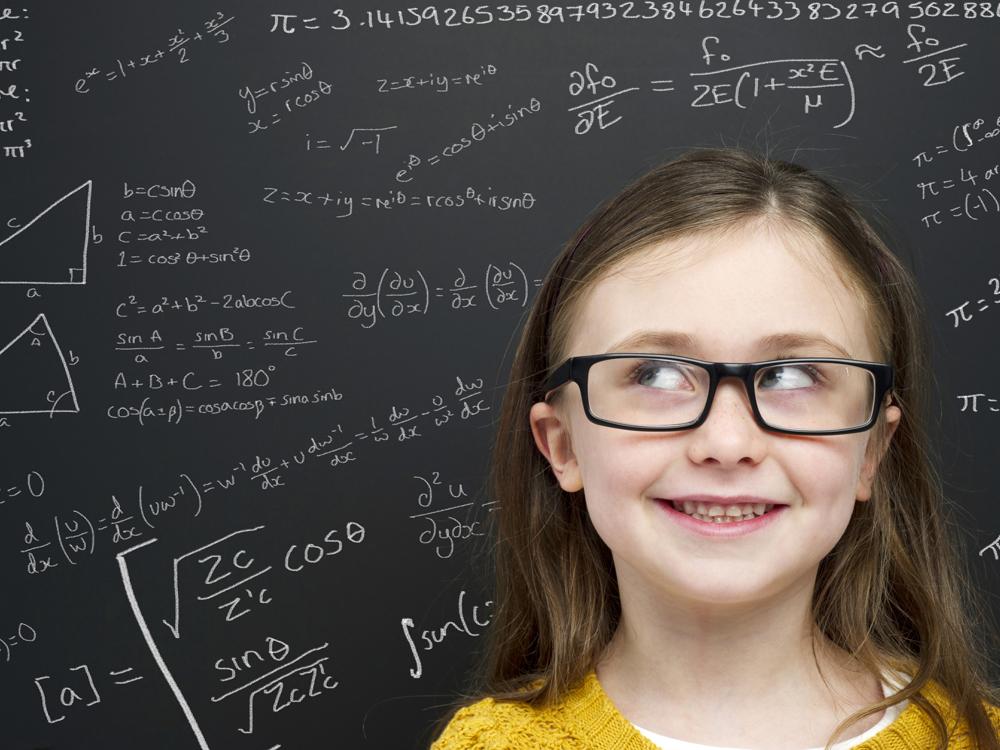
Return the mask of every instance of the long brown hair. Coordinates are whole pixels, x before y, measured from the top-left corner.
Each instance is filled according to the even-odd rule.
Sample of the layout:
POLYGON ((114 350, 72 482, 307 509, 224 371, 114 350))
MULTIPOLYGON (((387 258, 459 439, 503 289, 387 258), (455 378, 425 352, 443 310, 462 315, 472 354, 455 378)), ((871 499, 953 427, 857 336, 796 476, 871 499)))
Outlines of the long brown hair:
MULTIPOLYGON (((559 701, 594 668, 618 625, 621 609, 611 553, 591 523, 581 493, 564 493, 533 440, 528 414, 548 373, 567 356, 564 348, 583 294, 610 269, 653 243, 703 232, 723 231, 759 219, 774 220, 817 239, 866 309, 871 339, 881 360, 894 364, 894 400, 903 417, 877 469, 870 502, 859 502, 841 539, 819 565, 811 610, 818 630, 876 676, 895 669, 913 677, 899 693, 844 718, 829 743, 845 728, 908 698, 927 712, 945 749, 951 721, 918 691, 934 680, 943 688, 980 750, 1000 750, 1000 744, 982 702, 1000 703, 997 687, 989 683, 987 654, 997 652, 996 626, 964 566, 965 552, 934 465, 927 429, 931 381, 927 322, 916 280, 863 216, 860 207, 828 179, 801 166, 736 148, 701 148, 654 167, 599 206, 567 242, 548 273, 527 318, 513 361, 496 427, 488 486, 497 507, 489 539, 495 583, 493 619, 469 688, 433 728, 436 738, 457 709, 485 697, 545 706, 559 701)), ((871 438, 879 446, 886 430, 884 409, 871 438)))

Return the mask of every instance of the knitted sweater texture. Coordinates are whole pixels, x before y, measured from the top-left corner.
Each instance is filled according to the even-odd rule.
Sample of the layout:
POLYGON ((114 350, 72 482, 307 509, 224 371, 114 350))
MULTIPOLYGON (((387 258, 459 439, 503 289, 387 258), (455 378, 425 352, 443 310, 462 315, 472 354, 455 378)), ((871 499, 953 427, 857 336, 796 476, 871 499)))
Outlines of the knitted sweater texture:
MULTIPOLYGON (((430 750, 544 750, 550 748, 564 750, 659 750, 658 746, 635 729, 610 700, 592 671, 578 688, 569 693, 561 703, 545 708, 534 708, 523 702, 496 701, 492 698, 485 698, 458 711, 430 750)), ((856 750, 916 750, 935 747, 935 733, 931 721, 912 700, 895 720, 880 732, 856 746, 856 750)), ((938 684, 933 681, 920 692, 943 713, 946 722, 955 717, 950 702, 938 684)), ((958 750, 974 750, 965 733, 963 723, 952 736, 947 748, 958 750)), ((987 710, 996 728, 1000 733, 1000 707, 987 705, 987 710)))

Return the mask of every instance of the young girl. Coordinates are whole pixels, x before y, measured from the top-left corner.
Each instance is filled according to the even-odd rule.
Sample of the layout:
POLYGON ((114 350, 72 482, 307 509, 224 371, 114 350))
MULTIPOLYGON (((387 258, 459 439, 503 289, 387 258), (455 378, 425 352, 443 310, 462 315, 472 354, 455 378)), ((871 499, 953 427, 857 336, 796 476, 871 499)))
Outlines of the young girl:
POLYGON ((497 502, 495 611, 477 686, 439 722, 433 750, 479 748, 761 749, 1000 748, 1000 697, 989 683, 985 655, 997 647, 976 641, 988 611, 968 585, 959 538, 948 525, 940 481, 929 461, 927 332, 916 282, 847 198, 825 179, 801 167, 734 149, 701 149, 651 170, 602 206, 564 249, 542 286, 517 348, 497 430, 490 481, 497 502))

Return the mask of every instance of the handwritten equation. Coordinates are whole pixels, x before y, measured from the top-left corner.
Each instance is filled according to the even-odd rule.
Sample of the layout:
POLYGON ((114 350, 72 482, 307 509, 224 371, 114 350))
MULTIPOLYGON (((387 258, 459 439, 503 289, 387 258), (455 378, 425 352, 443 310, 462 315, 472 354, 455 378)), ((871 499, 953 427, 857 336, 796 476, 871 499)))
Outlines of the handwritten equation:
POLYGON ((237 92, 240 98, 244 100, 248 113, 252 115, 258 115, 258 101, 272 95, 291 87, 293 90, 278 103, 276 108, 269 116, 257 117, 248 121, 249 134, 255 134, 275 127, 290 114, 309 107, 322 98, 330 96, 333 91, 333 84, 318 78, 312 88, 308 88, 309 82, 313 81, 314 73, 312 67, 304 61, 296 72, 285 71, 283 76, 264 85, 251 87, 247 85, 240 87, 237 92))
POLYGON ((464 192, 448 194, 411 194, 397 189, 389 190, 382 196, 363 195, 357 197, 338 190, 336 195, 331 195, 329 188, 323 191, 292 189, 265 185, 262 200, 265 204, 291 203, 344 210, 334 215, 334 219, 348 218, 354 214, 355 206, 387 211, 405 208, 452 209, 488 208, 503 212, 515 209, 531 210, 537 202, 532 193, 525 191, 519 195, 494 192, 491 185, 485 190, 468 185, 464 192))
POLYGON ((310 699, 318 698, 336 689, 341 684, 325 671, 330 657, 327 650, 330 644, 326 642, 304 651, 297 656, 290 658, 291 648, 288 643, 268 635, 265 639, 266 649, 246 649, 240 656, 216 660, 215 669, 229 675, 218 679, 223 682, 236 679, 239 671, 253 668, 258 662, 267 665, 277 664, 272 669, 220 694, 211 698, 212 703, 220 702, 246 690, 247 721, 245 726, 237 726, 237 731, 243 734, 253 734, 255 727, 255 710, 262 702, 273 715, 310 699))
POLYGON ((935 160, 951 155, 958 155, 965 154, 986 145, 991 145, 994 139, 1000 137, 1000 113, 986 118, 982 117, 954 124, 948 138, 945 142, 937 144, 930 150, 923 150, 914 155, 911 160, 917 167, 922 168, 932 164, 935 160))
MULTIPOLYGON (((753 101, 764 94, 779 91, 800 91, 802 95, 802 112, 806 114, 824 107, 823 89, 844 89, 846 111, 841 121, 831 127, 840 128, 850 122, 854 114, 854 86, 846 63, 836 59, 775 59, 715 70, 690 73, 699 80, 692 84, 693 96, 688 105, 694 109, 731 105, 738 109, 747 109, 753 101)), ((581 69, 570 72, 569 94, 575 99, 584 98, 582 102, 573 104, 566 109, 576 117, 573 129, 574 135, 586 135, 596 126, 602 131, 622 120, 622 116, 612 118, 612 105, 622 96, 640 91, 638 86, 620 86, 613 75, 603 73, 595 63, 587 61, 581 69)), ((673 92, 675 88, 673 79, 656 79, 649 82, 654 93, 673 92)), ((704 43, 718 37, 707 37, 704 43)))
POLYGON ((922 202, 950 201, 945 207, 922 215, 919 220, 924 228, 933 228, 946 224, 950 220, 959 219, 978 221, 990 215, 1000 213, 1000 160, 982 149, 989 145, 996 146, 1000 137, 1000 115, 994 115, 990 120, 980 117, 953 125, 947 142, 937 144, 933 149, 920 151, 911 159, 918 168, 924 169, 938 161, 937 167, 943 167, 942 158, 954 156, 972 154, 979 159, 979 163, 965 163, 947 172, 940 172, 932 178, 927 177, 914 183, 922 202))
POLYGON ((978 297, 975 301, 967 300, 947 312, 945 316, 950 316, 954 328, 969 323, 980 313, 993 309, 992 305, 1000 305, 1000 275, 987 280, 991 288, 988 296, 978 297))
MULTIPOLYGON (((758 98, 792 92, 800 97, 801 112, 807 116, 828 106, 823 97, 843 90, 839 100, 843 115, 832 127, 837 130, 850 123, 855 115, 856 93, 854 79, 845 60, 838 58, 779 58, 690 72, 691 81, 688 106, 693 109, 724 107, 747 110, 758 98)), ((574 102, 581 98, 582 102, 573 104, 566 110, 576 116, 573 131, 575 135, 587 135, 596 125, 601 131, 622 120, 623 116, 613 117, 612 106, 618 98, 641 91, 640 86, 620 86, 615 76, 601 71, 597 64, 588 60, 580 69, 571 71, 568 91, 574 102)), ((964 74, 957 67, 960 56, 944 57, 968 45, 962 42, 942 49, 940 39, 927 35, 925 25, 915 23, 907 25, 908 49, 918 54, 901 62, 905 64, 919 63, 918 70, 925 75, 923 86, 935 86, 947 83, 964 74)), ((701 38, 701 57, 706 67, 732 62, 732 54, 720 49, 721 37, 712 35, 701 38)), ((858 44, 853 51, 859 60, 869 57, 885 58, 881 45, 858 44)), ((652 93, 668 93, 677 90, 674 79, 659 78, 648 81, 652 93)))
MULTIPOLYGON (((102 697, 93 671, 87 663, 65 669, 64 673, 56 675, 41 675, 34 678, 34 683, 40 696, 41 709, 47 722, 53 724, 66 720, 70 709, 77 711, 102 703, 102 697)), ((123 686, 142 680, 144 676, 134 673, 134 668, 130 666, 124 668, 109 670, 106 678, 113 686, 123 686)))
MULTIPOLYGON (((424 546, 433 545, 435 555, 442 560, 452 558, 456 548, 456 542, 462 542, 472 538, 485 536, 485 532, 480 529, 480 520, 470 522, 457 518, 459 511, 466 511, 466 516, 475 505, 474 501, 465 501, 468 496, 463 483, 448 482, 446 487, 439 471, 433 471, 430 477, 416 475, 412 478, 418 481, 420 488, 416 500, 419 511, 410 515, 410 519, 419 519, 423 527, 418 536, 418 542, 424 546), (434 507, 436 499, 448 504, 444 507, 434 507), (435 495, 440 488, 442 497, 435 495)), ((495 502, 486 502, 481 505, 490 512, 496 509, 495 502)))
MULTIPOLYGON (((225 351, 238 350, 252 351, 259 347, 279 347, 283 357, 298 357, 298 348, 318 343, 318 339, 305 338, 304 333, 305 326, 299 325, 290 330, 266 329, 258 338, 243 338, 239 341, 232 328, 221 326, 213 330, 195 331, 193 341, 176 342, 171 345, 164 342, 163 335, 157 328, 147 334, 120 332, 116 334, 114 350, 121 352, 141 352, 145 354, 133 356, 135 363, 148 363, 150 352, 161 352, 170 349, 177 352, 190 350, 208 352, 213 360, 222 359, 225 351)), ((136 308, 138 314, 142 315, 146 308, 142 306, 136 308)), ((269 371, 273 372, 275 366, 271 365, 269 371)))
POLYGON ((358 322, 361 328, 372 329, 379 321, 417 315, 426 315, 430 308, 431 299, 446 299, 451 310, 479 307, 477 300, 480 294, 492 310, 510 306, 524 308, 527 304, 530 287, 540 286, 542 279, 529 279, 522 267, 511 261, 505 269, 490 263, 485 269, 482 284, 473 283, 461 267, 449 287, 431 287, 422 271, 417 271, 414 276, 384 268, 375 282, 369 282, 368 273, 355 270, 351 284, 352 292, 340 294, 343 299, 352 301, 347 310, 347 317, 358 322))
MULTIPOLYGON (((37 532, 30 521, 24 521, 23 547, 20 551, 24 555, 25 571, 30 575, 38 575, 58 567, 63 560, 73 566, 80 563, 81 559, 94 554, 99 532, 107 532, 111 539, 111 544, 123 543, 141 536, 142 532, 137 529, 138 522, 133 515, 127 513, 116 497, 111 496, 111 512, 94 520, 86 514, 75 508, 69 514, 53 515, 51 520, 55 530, 55 547, 52 541, 41 541, 49 536, 41 530, 37 532)), ((147 518, 146 513, 153 517, 168 506, 160 504, 146 506, 141 503, 141 487, 139 513, 151 528, 152 524, 147 518)), ((176 498, 171 498, 171 503, 176 503, 176 498)))
MULTIPOLYGON (((213 665, 221 692, 211 697, 211 703, 218 703, 245 691, 247 698, 247 723, 236 728, 241 734, 252 734, 255 729, 255 709, 264 702, 273 714, 333 691, 340 683, 326 672, 329 641, 305 650, 293 658, 288 658, 292 651, 289 643, 267 635, 264 649, 246 649, 240 655, 217 658, 213 665), (257 667, 270 669, 262 674, 253 674, 257 667), (225 684, 233 681, 243 682, 235 687, 225 684), (250 671, 249 680, 242 674, 250 671)), ((181 639, 181 605, 184 598, 206 601, 238 591, 234 597, 217 608, 226 611, 226 622, 232 622, 250 612, 252 607, 269 605, 273 598, 257 579, 273 570, 273 565, 258 564, 244 545, 248 535, 255 535, 266 527, 260 525, 234 531, 172 559, 174 605, 172 617, 161 621, 175 641, 181 639), (182 579, 188 581, 182 598, 182 579), (241 577, 236 581, 226 580, 232 575, 241 577)), ((208 747, 197 719, 161 652, 138 599, 128 566, 128 557, 158 541, 154 538, 118 553, 117 558, 125 592, 140 630, 162 675, 172 690, 202 748, 208 747)), ((294 543, 288 546, 282 561, 284 570, 293 575, 322 562, 327 557, 338 555, 344 548, 344 541, 337 538, 338 530, 330 529, 320 542, 309 541, 304 547, 294 543)), ((364 527, 354 522, 346 522, 346 542, 361 545, 366 537, 364 527)))
POLYGON ((451 29, 498 24, 536 24, 543 28, 568 24, 625 22, 655 24, 706 21, 744 23, 748 20, 786 23, 798 20, 814 22, 925 19, 995 19, 1000 17, 1000 4, 988 2, 941 2, 926 0, 914 2, 848 3, 808 0, 783 0, 779 2, 760 2, 756 0, 680 0, 639 6, 632 2, 615 2, 529 5, 485 4, 459 9, 454 7, 432 5, 395 10, 375 9, 351 14, 338 7, 322 17, 271 12, 268 32, 279 34, 322 31, 345 32, 355 27, 370 32, 422 26, 451 29))
MULTIPOLYGON (((172 584, 174 608, 171 619, 162 621, 175 639, 181 638, 182 578, 187 580, 195 598, 200 602, 210 601, 225 595, 225 600, 215 607, 224 613, 224 622, 231 622, 250 613, 255 606, 265 606, 273 602, 269 588, 262 584, 268 579, 260 579, 273 570, 275 565, 261 563, 247 550, 247 535, 253 536, 265 529, 264 524, 252 527, 240 529, 174 558, 172 564, 172 584)), ((360 545, 365 541, 366 531, 363 525, 355 521, 347 521, 342 528, 330 528, 321 538, 287 545, 281 563, 283 570, 294 575, 321 563, 328 557, 339 555, 345 548, 345 541, 351 545, 360 545)), ((130 548, 134 550, 152 543, 155 539, 130 548)))
MULTIPOLYGON (((454 392, 458 404, 448 404, 441 395, 432 396, 430 409, 394 405, 388 410, 388 428, 376 425, 375 417, 370 417, 371 430, 355 431, 350 439, 345 436, 343 425, 339 424, 322 434, 309 436, 299 447, 284 455, 259 455, 240 461, 218 476, 197 481, 186 473, 180 473, 176 486, 151 494, 141 483, 135 491, 134 503, 112 494, 109 504, 110 512, 95 517, 76 508, 40 523, 24 522, 21 551, 24 556, 25 570, 29 575, 38 575, 58 567, 63 560, 73 566, 94 554, 99 538, 109 537, 112 547, 142 537, 144 527, 154 530, 162 520, 186 508, 192 519, 199 516, 210 493, 230 491, 248 481, 262 492, 287 486, 288 478, 301 467, 321 461, 334 468, 360 461, 359 445, 366 444, 403 443, 424 437, 424 423, 438 429, 454 421, 468 421, 491 410, 483 401, 484 380, 464 381, 457 376, 454 392), (54 540, 41 530, 43 525, 55 531, 54 540)), ((447 537, 469 538, 477 532, 474 526, 447 537)))
POLYGON ((154 65, 164 60, 172 59, 180 63, 190 62, 190 46, 192 42, 200 42, 211 39, 220 44, 228 42, 230 37, 228 25, 234 20, 235 16, 226 17, 222 11, 217 11, 215 15, 202 22, 203 34, 201 30, 189 35, 180 28, 168 38, 165 47, 124 57, 117 57, 113 64, 104 68, 95 66, 84 72, 74 85, 74 91, 79 94, 87 94, 92 92, 96 83, 119 81, 133 76, 144 68, 154 65))
POLYGON ((541 101, 536 97, 531 97, 526 103, 516 106, 510 102, 499 114, 492 112, 480 121, 474 121, 467 126, 469 134, 460 136, 454 141, 442 147, 435 152, 421 156, 410 153, 404 166, 396 171, 395 177, 396 181, 405 184, 415 179, 414 175, 431 167, 450 163, 465 151, 475 147, 475 145, 495 138, 494 132, 516 126, 541 111, 541 101))

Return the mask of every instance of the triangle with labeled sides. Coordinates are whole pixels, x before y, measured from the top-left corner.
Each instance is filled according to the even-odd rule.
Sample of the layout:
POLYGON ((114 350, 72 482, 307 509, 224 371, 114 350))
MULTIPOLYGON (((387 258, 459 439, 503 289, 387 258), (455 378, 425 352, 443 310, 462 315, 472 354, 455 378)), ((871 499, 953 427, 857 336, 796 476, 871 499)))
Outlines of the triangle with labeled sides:
POLYGON ((5 235, 0 234, 0 284, 85 284, 87 255, 90 232, 90 212, 93 180, 88 180, 59 198, 29 220, 20 222, 13 218, 8 220, 9 226, 2 228, 15 230, 5 235))
POLYGON ((78 413, 79 407, 67 363, 44 314, 39 314, 32 322, 0 350, 0 414, 59 413, 78 413))

